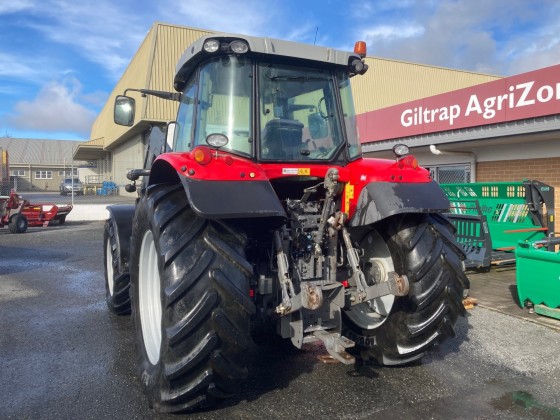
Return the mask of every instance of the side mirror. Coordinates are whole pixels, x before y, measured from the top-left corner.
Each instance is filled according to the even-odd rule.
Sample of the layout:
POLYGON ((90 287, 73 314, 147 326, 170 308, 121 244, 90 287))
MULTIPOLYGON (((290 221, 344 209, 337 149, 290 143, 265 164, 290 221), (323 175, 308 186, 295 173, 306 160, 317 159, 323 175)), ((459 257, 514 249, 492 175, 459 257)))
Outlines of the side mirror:
POLYGON ((118 95, 115 100, 114 113, 114 122, 119 125, 128 126, 132 126, 134 122, 135 108, 135 99, 122 95, 118 95))
POLYGON ((167 123, 166 138, 166 144, 167 142, 166 150, 163 152, 169 152, 173 150, 173 148, 175 140, 175 134, 177 125, 178 124, 174 121, 167 123))
POLYGON ((308 116, 308 124, 310 135, 312 139, 316 139, 323 138, 328 136, 328 128, 326 120, 318 113, 313 113, 308 116))

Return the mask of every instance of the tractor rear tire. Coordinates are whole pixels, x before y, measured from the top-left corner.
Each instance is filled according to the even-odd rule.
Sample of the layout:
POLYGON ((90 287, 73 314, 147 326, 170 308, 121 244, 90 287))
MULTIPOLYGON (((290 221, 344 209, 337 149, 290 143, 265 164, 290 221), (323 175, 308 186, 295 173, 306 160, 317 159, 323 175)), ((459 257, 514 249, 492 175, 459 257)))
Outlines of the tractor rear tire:
POLYGON ((138 372, 151 406, 160 412, 180 412, 211 406, 233 394, 240 380, 247 376, 245 353, 253 345, 249 333, 250 316, 255 313, 255 307, 249 296, 249 286, 253 270, 245 255, 246 236, 227 223, 199 218, 189 206, 182 184, 150 186, 138 203, 133 224, 131 254, 131 290, 138 372))
POLYGON ((384 321, 376 329, 364 329, 354 323, 348 316, 344 316, 345 329, 344 335, 356 342, 356 349, 360 351, 361 359, 381 365, 403 365, 417 360, 423 357, 427 350, 451 336, 455 336, 454 325, 460 315, 466 315, 462 302, 464 290, 469 288, 469 282, 462 267, 463 253, 456 243, 453 234, 453 227, 449 221, 440 215, 408 214, 395 216, 385 222, 378 231, 386 244, 391 256, 395 272, 408 277, 409 283, 409 295, 402 297, 396 297, 390 312, 384 321))
MULTIPOLYGON (((104 230, 104 256, 105 278, 106 298, 107 306, 112 313, 119 315, 128 315, 131 313, 130 290, 130 277, 128 272, 124 272, 120 261, 121 252, 114 225, 112 220, 108 219, 105 223, 104 230)), ((63 217, 60 221, 61 225, 64 221, 63 217)))
POLYGON ((24 233, 27 231, 28 225, 28 221, 25 215, 20 213, 13 214, 15 215, 10 216, 8 224, 10 232, 13 233, 24 233))

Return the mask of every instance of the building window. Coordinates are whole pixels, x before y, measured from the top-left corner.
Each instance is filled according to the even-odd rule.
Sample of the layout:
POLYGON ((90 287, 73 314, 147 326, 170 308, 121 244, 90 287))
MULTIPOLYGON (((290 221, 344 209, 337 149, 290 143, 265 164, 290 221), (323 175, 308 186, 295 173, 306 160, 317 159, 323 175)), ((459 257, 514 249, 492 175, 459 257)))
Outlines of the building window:
POLYGON ((52 179, 52 171, 35 171, 35 179, 52 179))
POLYGON ((24 177, 26 174, 25 170, 11 170, 10 172, 10 176, 17 176, 24 177))
POLYGON ((431 166, 427 167, 431 174, 434 180, 441 184, 456 183, 471 183, 471 169, 470 164, 464 164, 462 165, 451 165, 431 166))
POLYGON ((62 170, 58 171, 58 176, 63 177, 72 177, 72 173, 74 177, 77 177, 78 175, 78 168, 76 167, 73 168, 67 168, 64 170, 62 170))

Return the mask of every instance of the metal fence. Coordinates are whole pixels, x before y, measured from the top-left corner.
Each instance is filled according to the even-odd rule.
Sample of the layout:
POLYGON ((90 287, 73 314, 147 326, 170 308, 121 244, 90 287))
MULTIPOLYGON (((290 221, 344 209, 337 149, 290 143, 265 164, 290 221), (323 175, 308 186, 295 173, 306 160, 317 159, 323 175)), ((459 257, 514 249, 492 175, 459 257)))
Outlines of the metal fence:
POLYGON ((469 183, 471 180, 471 169, 469 163, 464 165, 446 165, 430 167, 426 168, 429 169, 433 179, 441 184, 460 183, 469 183))
POLYGON ((15 180, 9 179, 11 180, 0 181, 0 196, 5 196, 9 195, 11 190, 13 189, 17 191, 17 186, 14 181, 15 180))

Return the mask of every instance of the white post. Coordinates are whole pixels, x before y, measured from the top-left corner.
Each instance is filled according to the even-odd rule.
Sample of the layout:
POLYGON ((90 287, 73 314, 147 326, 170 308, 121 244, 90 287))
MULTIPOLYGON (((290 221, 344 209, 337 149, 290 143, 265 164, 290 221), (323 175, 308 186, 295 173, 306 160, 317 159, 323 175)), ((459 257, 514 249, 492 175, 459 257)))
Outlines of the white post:
POLYGON ((73 207, 74 205, 74 194, 75 194, 74 190, 73 186, 74 188, 73 166, 74 168, 73 161, 73 152, 74 148, 72 145, 71 158, 71 191, 72 189, 71 196, 71 203, 73 207))

